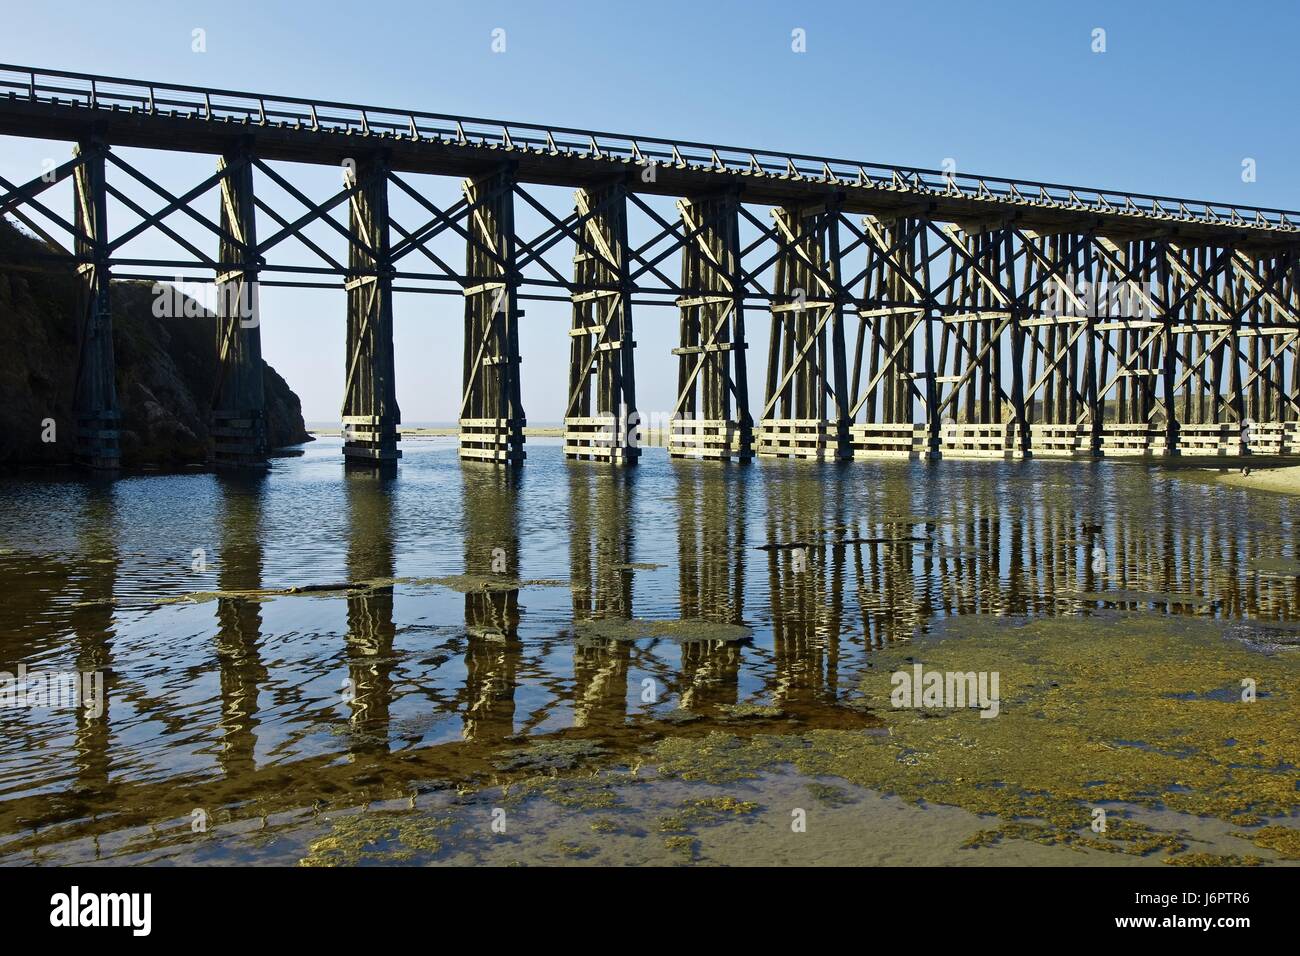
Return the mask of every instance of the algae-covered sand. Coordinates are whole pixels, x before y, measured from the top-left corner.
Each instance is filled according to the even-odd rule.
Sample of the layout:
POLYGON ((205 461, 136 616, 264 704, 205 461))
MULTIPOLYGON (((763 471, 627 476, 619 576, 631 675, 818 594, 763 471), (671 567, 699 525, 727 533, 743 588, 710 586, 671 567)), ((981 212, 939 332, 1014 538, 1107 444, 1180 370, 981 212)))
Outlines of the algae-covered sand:
MULTIPOLYGON (((664 722, 640 737, 584 736, 579 728, 505 741, 486 768, 365 805, 321 803, 250 828, 248 819, 197 836, 180 824, 167 841, 154 832, 119 841, 118 862, 298 862, 304 865, 574 865, 929 864, 942 865, 1300 865, 1300 654, 1288 647, 1265 652, 1216 621, 1146 612, 1032 621, 960 618, 937 633, 878 651, 856 697, 840 702, 873 717, 854 729, 798 729, 773 733, 770 720, 664 722), (976 707, 894 709, 891 674, 917 665, 928 671, 998 673, 998 716, 986 719, 976 707)), ((49 860, 103 859, 106 842, 43 849, 49 860)), ((735 705, 742 711, 781 711, 780 694, 735 705)))
POLYGON ((879 728, 746 735, 719 731, 663 738, 636 755, 566 747, 578 760, 544 761, 549 744, 536 744, 538 761, 518 747, 501 766, 527 773, 488 781, 459 797, 462 819, 486 819, 490 806, 515 820, 510 840, 494 838, 488 826, 465 825, 459 845, 448 839, 447 809, 415 812, 435 833, 410 820, 364 827, 351 820, 313 843, 304 863, 364 862, 376 852, 365 840, 383 833, 392 861, 413 859, 401 835, 415 832, 421 862, 636 862, 637 855, 660 862, 1111 862, 1248 865, 1300 861, 1300 703, 1297 698, 1300 659, 1292 651, 1264 654, 1231 640, 1214 622, 1133 614, 1023 622, 960 621, 936 636, 882 651, 860 690, 883 723, 879 728), (917 663, 929 670, 998 673, 1001 697, 998 716, 984 719, 977 708, 897 710, 890 704, 891 674, 917 663))
MULTIPOLYGON (((717 782, 747 778, 772 765, 788 764, 807 776, 831 775, 909 800, 946 804, 995 817, 980 842, 1012 837, 1129 853, 1178 854, 1188 848, 1187 834, 1159 830, 1127 818, 1128 807, 1164 808, 1251 828, 1271 818, 1291 818, 1300 806, 1300 706, 1297 702, 1298 660, 1293 653, 1263 655, 1224 638, 1216 625, 1186 619, 1131 615, 1106 619, 1046 619, 1018 627, 960 624, 942 637, 884 651, 862 687, 870 704, 885 717, 888 735, 819 731, 796 737, 761 736, 743 740, 718 733, 701 739, 664 740, 655 756, 663 772, 717 782), (931 670, 999 673, 1002 700, 997 718, 984 719, 978 710, 893 710, 889 703, 892 671, 909 669, 914 661, 931 670), (1094 810, 1109 808, 1104 831, 1093 831, 1094 810), (1254 687, 1254 700, 1243 700, 1243 680, 1254 687)), ((1267 830, 1256 843, 1283 852, 1289 844, 1267 830)))

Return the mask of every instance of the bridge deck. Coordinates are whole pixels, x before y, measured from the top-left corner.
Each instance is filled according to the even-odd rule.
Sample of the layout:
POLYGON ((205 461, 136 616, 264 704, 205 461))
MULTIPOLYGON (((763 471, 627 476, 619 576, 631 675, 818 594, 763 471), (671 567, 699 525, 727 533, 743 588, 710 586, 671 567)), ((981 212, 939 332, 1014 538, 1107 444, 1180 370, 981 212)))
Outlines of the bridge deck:
POLYGON ((0 134, 75 140, 92 133, 110 145, 221 154, 239 139, 263 159, 334 165, 356 156, 360 143, 386 153, 392 170, 470 177, 506 160, 516 163, 520 182, 578 187, 605 182, 635 166, 656 163, 655 179, 630 178, 629 190, 687 197, 729 186, 740 185, 744 201, 763 204, 814 203, 820 198, 841 193, 844 211, 877 215, 921 215, 947 222, 1014 222, 1022 228, 1050 231, 1094 229, 1111 237, 1177 235, 1186 239, 1266 245, 1294 242, 1300 227, 1300 212, 856 161, 658 138, 153 82, 0 64, 0 134))

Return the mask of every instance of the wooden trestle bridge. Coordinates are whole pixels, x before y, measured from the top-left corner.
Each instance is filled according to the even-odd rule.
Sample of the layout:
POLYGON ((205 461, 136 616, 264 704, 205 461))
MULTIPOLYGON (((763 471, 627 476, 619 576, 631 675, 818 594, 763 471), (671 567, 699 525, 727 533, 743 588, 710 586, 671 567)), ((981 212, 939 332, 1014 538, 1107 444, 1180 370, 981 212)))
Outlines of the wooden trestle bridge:
POLYGON ((380 464, 400 457, 392 323, 394 290, 463 295, 465 328, 460 454, 511 465, 525 458, 518 325, 526 299, 571 301, 572 317, 565 453, 628 463, 636 460, 633 307, 667 306, 679 312, 678 378, 669 450, 674 455, 746 460, 756 454, 835 459, 870 456, 1276 454, 1295 450, 1300 399, 1300 298, 1297 291, 1300 213, 683 142, 0 65, 0 134, 74 142, 73 158, 20 184, 0 178, 0 213, 26 226, 49 246, 38 258, 75 263, 83 289, 76 409, 80 460, 108 468, 119 460, 109 278, 204 277, 218 286, 220 380, 212 410, 217 463, 259 466, 266 456, 257 297, 241 291, 274 285, 341 288, 348 297, 344 456, 380 464), (169 190, 123 159, 114 146, 214 154, 216 171, 182 193, 169 190), (751 419, 745 321, 757 309, 770 316, 769 358, 759 421, 751 419), (311 198, 270 163, 334 165, 347 170, 342 188, 320 201, 311 198), (129 257, 122 246, 148 231, 183 247, 185 259, 129 257), (460 200, 441 207, 411 183, 413 174, 461 177, 460 200), (422 210, 423 223, 407 229, 390 215, 389 196, 401 193, 422 210), (42 201, 44 191, 70 177, 75 197, 71 218, 42 201), (440 235, 464 239, 465 267, 458 270, 430 245, 440 235), (334 255, 304 231, 320 223, 347 239, 347 256, 334 255), (547 185, 576 188, 574 207, 553 211, 536 193, 547 185), (150 211, 114 185, 124 175, 163 203, 150 211), (106 217, 110 197, 140 219, 115 235, 106 217), (206 250, 173 228, 176 219, 200 223, 212 239, 206 250), (539 236, 516 233, 516 206, 545 220, 539 236), (287 261, 283 244, 292 237, 317 256, 311 265, 287 261), (544 258, 563 243, 574 249, 571 274, 544 258), (212 190, 220 195, 218 220, 204 215, 197 201, 212 190), (266 182, 294 205, 277 209, 254 186, 266 182), (678 197, 676 215, 656 209, 655 196, 678 197), (347 206, 347 226, 332 217, 347 206))

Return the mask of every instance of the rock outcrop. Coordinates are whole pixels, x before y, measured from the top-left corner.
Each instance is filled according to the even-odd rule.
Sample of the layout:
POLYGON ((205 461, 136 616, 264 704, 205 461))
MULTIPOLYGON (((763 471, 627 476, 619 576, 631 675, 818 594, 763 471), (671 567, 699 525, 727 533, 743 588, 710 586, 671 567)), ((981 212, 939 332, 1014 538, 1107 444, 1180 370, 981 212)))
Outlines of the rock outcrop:
MULTIPOLYGON (((152 285, 145 282, 115 281, 112 294, 117 393, 122 415, 120 442, 123 466, 178 465, 205 461, 208 450, 208 410, 212 401, 216 372, 216 319, 209 313, 183 318, 154 317, 152 285)), ((0 266, 0 465, 68 462, 72 457, 72 405, 77 359, 77 279, 72 269, 33 261, 30 265, 0 266), (42 439, 46 419, 55 421, 57 441, 45 443, 42 439)), ((277 371, 264 362, 268 439, 273 449, 311 441, 305 430, 300 401, 277 371)), ((0 219, 0 260, 15 261, 42 251, 45 245, 0 219)))

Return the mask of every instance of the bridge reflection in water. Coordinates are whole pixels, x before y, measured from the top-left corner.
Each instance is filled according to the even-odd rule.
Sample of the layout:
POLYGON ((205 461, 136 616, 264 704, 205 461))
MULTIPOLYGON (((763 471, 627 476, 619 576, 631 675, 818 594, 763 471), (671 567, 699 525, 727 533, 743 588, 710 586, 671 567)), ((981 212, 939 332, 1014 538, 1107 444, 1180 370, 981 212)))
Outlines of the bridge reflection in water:
POLYGON ((519 561, 517 518, 517 476, 488 467, 470 463, 464 467, 462 500, 467 503, 463 529, 465 574, 484 578, 491 583, 486 588, 468 590, 463 599, 466 637, 464 690, 461 699, 464 738, 469 741, 482 740, 494 742, 513 734, 518 665, 522 652, 519 634, 520 612, 519 588, 498 586, 494 578, 509 579, 518 573, 519 561))
POLYGON ((50 834, 89 834, 186 818, 195 806, 246 814, 399 795, 421 782, 498 779, 502 751, 538 738, 590 740, 616 757, 664 734, 802 730, 874 723, 857 683, 875 650, 962 617, 1012 618, 1130 611, 1227 619, 1253 640, 1300 640, 1300 578, 1291 499, 1260 497, 1135 466, 988 462, 865 466, 784 462, 747 466, 653 458, 634 471, 558 459, 522 473, 443 458, 430 471, 454 499, 434 519, 416 511, 403 480, 350 471, 335 482, 336 532, 318 531, 348 582, 310 594, 274 594, 296 538, 275 478, 186 477, 211 484, 210 514, 182 516, 207 528, 191 536, 216 542, 213 601, 157 604, 158 593, 176 586, 150 568, 148 550, 170 533, 135 536, 142 508, 162 523, 169 518, 135 483, 69 485, 47 554, 0 555, 0 582, 11 597, 0 613, 0 667, 104 671, 108 698, 99 717, 64 711, 0 713, 0 853, 30 845, 32 829, 59 824, 50 834), (452 571, 437 584, 410 571, 425 568, 452 571), (683 633, 648 624, 709 623, 683 633), (736 624, 751 629, 746 641, 724 639, 736 624))
MULTIPOLYGON (((218 752, 221 770, 231 776, 252 771, 256 765, 255 754, 259 690, 267 684, 269 673, 261 657, 262 604, 242 598, 218 598, 217 603, 218 630, 216 648, 220 684, 222 744, 218 752)), ((222 592, 256 591, 262 587, 263 550, 261 545, 262 503, 259 478, 223 477, 221 481, 222 503, 224 511, 218 578, 222 592)))

